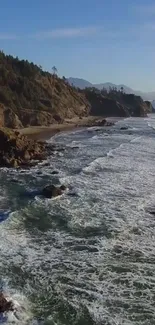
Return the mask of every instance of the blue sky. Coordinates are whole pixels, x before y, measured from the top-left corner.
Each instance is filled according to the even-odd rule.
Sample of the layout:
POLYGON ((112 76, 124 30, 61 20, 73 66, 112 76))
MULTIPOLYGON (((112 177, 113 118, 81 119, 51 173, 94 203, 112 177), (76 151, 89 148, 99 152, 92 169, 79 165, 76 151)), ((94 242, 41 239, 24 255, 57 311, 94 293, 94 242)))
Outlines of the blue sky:
POLYGON ((118 84, 123 83, 133 88, 148 91, 155 90, 155 0, 42 0, 6 0, 0 2, 0 48, 5 52, 34 62, 41 65, 45 69, 50 71, 54 64, 57 68, 60 76, 63 75, 83 78, 95 83, 106 82, 110 81, 118 84))

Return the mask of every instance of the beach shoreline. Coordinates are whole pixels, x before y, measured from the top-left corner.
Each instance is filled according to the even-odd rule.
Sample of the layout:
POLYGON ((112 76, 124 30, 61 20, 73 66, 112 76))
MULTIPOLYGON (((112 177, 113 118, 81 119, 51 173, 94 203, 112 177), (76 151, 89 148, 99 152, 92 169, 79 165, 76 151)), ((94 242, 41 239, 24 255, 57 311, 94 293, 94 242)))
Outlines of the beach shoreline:
POLYGON ((36 140, 40 141, 40 140, 44 141, 49 139, 55 135, 56 134, 62 132, 70 131, 84 127, 92 127, 94 123, 94 127, 95 125, 96 127, 95 123, 96 121, 100 121, 104 119, 109 123, 113 123, 114 124, 120 120, 121 119, 123 118, 119 117, 104 117, 90 116, 88 117, 83 117, 81 120, 80 118, 66 119, 64 123, 62 124, 55 124, 48 126, 33 126, 24 128, 19 130, 19 131, 21 135, 25 135, 30 138, 36 140), (90 122, 92 125, 89 125, 90 122))

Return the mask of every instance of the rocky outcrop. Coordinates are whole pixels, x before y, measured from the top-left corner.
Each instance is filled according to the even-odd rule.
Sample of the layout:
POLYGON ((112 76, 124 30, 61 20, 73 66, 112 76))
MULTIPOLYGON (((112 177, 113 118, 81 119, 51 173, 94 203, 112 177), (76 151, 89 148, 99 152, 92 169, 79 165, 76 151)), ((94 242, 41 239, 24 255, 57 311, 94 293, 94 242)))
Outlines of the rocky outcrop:
POLYGON ((14 307, 12 301, 8 301, 5 297, 3 293, 1 291, 0 296, 0 313, 2 313, 12 311, 14 310, 14 307))
POLYGON ((23 127, 22 123, 19 119, 17 115, 14 113, 12 109, 8 108, 7 108, 2 104, 0 104, 0 126, 5 126, 9 128, 13 128, 16 129, 21 128, 23 127))
POLYGON ((19 118, 21 122, 24 127, 33 126, 48 126, 52 124, 57 123, 52 114, 44 111, 35 110, 21 109, 19 113, 19 118))
POLYGON ((145 101, 145 103, 147 107, 146 110, 147 108, 147 113, 152 113, 153 111, 153 107, 151 102, 149 101, 145 101))
POLYGON ((16 131, 12 131, 9 129, 5 128, 1 128, 0 131, 0 167, 14 167, 27 166, 31 165, 33 161, 37 160, 42 160, 46 158, 47 156, 47 151, 46 144, 32 140, 29 139, 25 136, 16 131))
POLYGON ((22 123, 19 118, 10 108, 6 108, 6 110, 5 108, 3 112, 4 118, 4 124, 6 127, 16 129, 21 128, 23 127, 22 123))
POLYGON ((50 185, 46 186, 41 192, 41 195, 45 197, 51 199, 49 198, 56 197, 62 195, 66 188, 64 185, 62 185, 59 187, 58 187, 54 185, 50 185))
POLYGON ((101 126, 99 127, 104 126, 106 127, 111 126, 115 124, 112 122, 110 122, 105 119, 98 119, 94 120, 89 120, 86 124, 82 124, 82 126, 88 127, 101 126))
POLYGON ((120 104, 120 103, 115 100, 108 98, 102 95, 99 91, 95 93, 96 92, 86 90, 85 93, 88 101, 90 102, 91 106, 90 114, 92 115, 103 116, 117 116, 124 117, 129 116, 129 113, 125 106, 120 104))

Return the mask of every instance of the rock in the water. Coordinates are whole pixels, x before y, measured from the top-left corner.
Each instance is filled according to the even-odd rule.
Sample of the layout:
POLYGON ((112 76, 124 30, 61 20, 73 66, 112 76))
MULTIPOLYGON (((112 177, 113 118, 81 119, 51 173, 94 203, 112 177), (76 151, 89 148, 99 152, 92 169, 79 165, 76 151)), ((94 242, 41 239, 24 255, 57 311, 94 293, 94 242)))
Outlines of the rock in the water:
POLYGON ((9 311, 13 311, 14 309, 12 301, 8 301, 5 297, 3 293, 0 293, 0 313, 8 312, 9 311))
POLYGON ((79 149, 79 146, 72 146, 74 147, 70 147, 73 149, 79 149))
POLYGON ((101 132, 103 130, 101 129, 96 129, 93 131, 97 132, 101 132))
POLYGON ((20 182, 16 179, 13 179, 9 181, 12 183, 18 183, 20 182))
POLYGON ((76 192, 69 192, 68 195, 74 197, 78 196, 76 192))
POLYGON ((50 165, 50 163, 48 162, 46 162, 42 165, 45 167, 51 166, 50 165))
POLYGON ((60 188, 63 192, 64 191, 66 190, 66 186, 65 185, 61 185, 60 188))
POLYGON ((57 171, 52 171, 51 174, 54 175, 56 175, 60 173, 57 171))
POLYGON ((155 217, 155 210, 148 210, 149 214, 154 215, 155 217))
POLYGON ((121 126, 120 130, 127 130, 129 128, 126 126, 122 127, 121 126))
POLYGON ((49 185, 45 187, 41 193, 41 195, 42 195, 47 198, 57 197, 58 196, 62 195, 63 191, 67 188, 63 185, 59 187, 54 186, 56 185, 49 185))
POLYGON ((36 174, 38 175, 42 175, 42 171, 37 171, 36 174))
POLYGON ((105 126, 107 123, 106 119, 102 119, 104 120, 98 121, 98 125, 101 126, 105 126))
POLYGON ((105 127, 109 126, 113 126, 115 124, 112 122, 108 121, 105 119, 95 119, 97 120, 92 120, 88 121, 86 125, 84 126, 89 127, 100 126, 98 127, 103 126, 107 126, 105 127))

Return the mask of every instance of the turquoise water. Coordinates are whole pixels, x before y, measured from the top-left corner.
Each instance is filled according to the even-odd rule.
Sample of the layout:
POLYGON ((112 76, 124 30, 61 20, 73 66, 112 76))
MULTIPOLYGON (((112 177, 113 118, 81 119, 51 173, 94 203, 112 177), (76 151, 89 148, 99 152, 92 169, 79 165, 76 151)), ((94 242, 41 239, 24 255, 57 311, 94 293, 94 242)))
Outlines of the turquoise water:
POLYGON ((119 121, 112 128, 94 128, 59 134, 48 142, 55 143, 64 151, 58 150, 47 161, 29 170, 18 171, 4 169, 0 171, 0 212, 7 212, 9 217, 0 224, 0 270, 1 286, 6 293, 17 304, 17 311, 13 314, 9 314, 4 323, 8 324, 41 325, 45 324, 70 325, 129 325, 153 325, 155 321, 155 200, 154 192, 155 184, 155 120, 153 115, 148 118, 131 118, 119 121), (65 184, 69 189, 60 197, 55 199, 47 200, 35 195, 35 191, 50 183, 59 184, 65 184), (121 130, 121 126, 127 126, 128 130, 121 130), (52 174, 53 170, 58 170, 57 176, 52 174))

